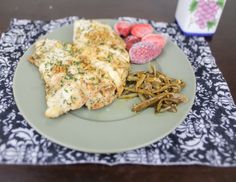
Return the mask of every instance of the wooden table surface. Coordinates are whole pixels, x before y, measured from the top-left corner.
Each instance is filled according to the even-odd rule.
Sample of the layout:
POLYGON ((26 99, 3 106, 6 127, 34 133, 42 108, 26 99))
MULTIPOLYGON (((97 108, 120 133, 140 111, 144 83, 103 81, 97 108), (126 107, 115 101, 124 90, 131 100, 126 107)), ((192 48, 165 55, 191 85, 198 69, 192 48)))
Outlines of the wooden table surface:
MULTIPOLYGON (((182 181, 186 181, 196 182, 194 181, 223 182, 236 181, 236 168, 219 168, 200 166, 152 166, 130 165, 120 165, 111 167, 100 165, 83 164, 81 165, 43 166, 27 166, 5 165, 0 165, 0 181, 6 182, 19 181, 74 181, 86 182, 93 181, 99 182, 106 181, 133 181, 137 182, 150 181, 182 181)), ((173 22, 177 0, 103 0, 0 0, 0 33, 7 30, 9 23, 12 18, 38 19, 46 20, 60 18, 68 16, 80 16, 88 18, 113 18, 121 16, 129 16, 145 18, 160 21, 173 22)), ((222 18, 216 33, 213 38, 209 40, 212 51, 218 65, 230 87, 234 100, 236 100, 236 51, 235 47, 236 33, 235 13, 236 1, 232 0, 228 0, 225 7, 222 18)))

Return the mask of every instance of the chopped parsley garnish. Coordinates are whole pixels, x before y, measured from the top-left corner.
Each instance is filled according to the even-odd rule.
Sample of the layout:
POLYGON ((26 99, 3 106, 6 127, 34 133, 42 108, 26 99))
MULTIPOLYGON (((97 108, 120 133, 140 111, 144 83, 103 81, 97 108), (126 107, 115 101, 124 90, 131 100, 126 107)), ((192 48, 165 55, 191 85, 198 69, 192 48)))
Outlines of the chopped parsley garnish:
POLYGON ((89 80, 96 80, 94 79, 96 78, 93 77, 89 78, 89 80))
POLYGON ((67 75, 65 77, 66 80, 70 80, 73 79, 73 74, 69 73, 67 73, 67 75))
POLYGON ((76 65, 79 65, 81 63, 78 61, 74 61, 75 66, 76 65))
POLYGON ((71 102, 73 103, 76 99, 76 97, 74 96, 70 96, 71 102))
POLYGON ((113 58, 113 56, 110 52, 105 60, 106 61, 111 62, 113 58))

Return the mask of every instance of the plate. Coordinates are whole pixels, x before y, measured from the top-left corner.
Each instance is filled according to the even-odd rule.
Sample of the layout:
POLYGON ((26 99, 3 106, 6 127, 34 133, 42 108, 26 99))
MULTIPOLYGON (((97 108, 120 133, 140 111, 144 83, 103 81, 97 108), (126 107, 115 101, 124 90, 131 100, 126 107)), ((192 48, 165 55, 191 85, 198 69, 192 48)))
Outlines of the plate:
MULTIPOLYGON (((136 99, 128 100, 124 100, 118 99, 110 105, 99 110, 90 111, 86 108, 82 108, 64 115, 55 119, 49 119, 44 116, 46 106, 44 88, 44 84, 36 67, 28 62, 27 59, 32 53, 34 49, 34 44, 24 53, 17 66, 14 77, 13 84, 13 90, 16 103, 21 113, 29 124, 39 133, 43 136, 56 143, 69 148, 87 152, 98 153, 112 153, 121 152, 142 147, 150 144, 161 139, 175 129, 185 118, 190 110, 194 100, 195 94, 195 88, 196 84, 193 70, 188 60, 182 51, 172 42, 168 40, 166 47, 160 57, 153 61, 151 63, 156 65, 161 71, 174 78, 182 79, 188 85, 184 88, 182 93, 186 95, 189 99, 188 103, 179 105, 177 113, 167 113, 155 114, 152 108, 146 110, 139 113, 135 113, 131 111, 131 106, 138 101, 136 99)), ((46 38, 60 40, 66 42, 72 42, 73 25, 66 25, 40 38, 46 38)), ((132 70, 146 70, 150 63, 149 63, 142 65, 132 65, 132 70)), ((112 26, 117 21, 109 19, 102 19, 101 22, 106 23, 112 26)))

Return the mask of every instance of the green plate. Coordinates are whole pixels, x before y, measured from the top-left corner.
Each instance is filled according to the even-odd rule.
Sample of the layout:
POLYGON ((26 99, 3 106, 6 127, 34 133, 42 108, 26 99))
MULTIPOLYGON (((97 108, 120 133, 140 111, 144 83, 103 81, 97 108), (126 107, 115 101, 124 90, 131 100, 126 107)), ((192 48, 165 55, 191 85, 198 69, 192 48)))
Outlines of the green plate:
MULTIPOLYGON (((182 92, 189 98, 189 102, 178 106, 178 113, 169 113, 154 114, 154 110, 151 108, 139 113, 131 112, 131 106, 139 100, 121 100, 117 99, 114 103, 100 110, 90 111, 84 108, 68 113, 56 119, 49 119, 44 116, 46 108, 44 89, 44 84, 36 67, 28 62, 27 59, 32 53, 34 49, 33 45, 26 51, 19 62, 14 75, 13 88, 16 103, 21 113, 29 124, 39 133, 54 142, 69 148, 87 152, 100 153, 112 153, 125 151, 145 146, 161 139, 175 129, 185 118, 190 110, 194 100, 196 83, 193 70, 189 62, 183 52, 169 40, 161 56, 151 63, 156 64, 161 71, 172 77, 182 79, 187 85, 182 92)), ((73 25, 66 25, 40 38, 46 38, 59 40, 67 42, 72 42, 73 25)), ((132 70, 146 70, 150 63, 144 65, 132 65, 132 70)), ((100 21, 112 26, 117 20, 104 19, 100 21)))

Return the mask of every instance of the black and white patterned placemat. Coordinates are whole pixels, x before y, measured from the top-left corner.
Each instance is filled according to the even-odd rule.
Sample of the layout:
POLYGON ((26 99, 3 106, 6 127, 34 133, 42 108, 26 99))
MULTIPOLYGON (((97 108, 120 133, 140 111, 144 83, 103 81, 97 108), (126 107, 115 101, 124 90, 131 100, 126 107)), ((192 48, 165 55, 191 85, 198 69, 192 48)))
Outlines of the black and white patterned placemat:
POLYGON ((183 123, 173 132, 161 140, 149 146, 135 150, 116 154, 93 154, 72 150, 53 143, 40 135, 28 125, 18 110, 13 97, 12 86, 12 81, 15 69, 20 58, 29 46, 41 35, 65 24, 71 23, 78 17, 71 17, 62 19, 50 21, 37 21, 13 19, 10 24, 9 30, 1 35, 0 42, 0 163, 13 164, 38 164, 42 165, 51 164, 97 163, 110 165, 119 164, 127 164, 170 165, 185 165, 196 164, 218 166, 236 166, 236 107, 234 103, 227 84, 218 68, 212 55, 209 46, 203 37, 185 37, 174 23, 169 24, 133 18, 123 18, 129 21, 146 22, 152 24, 156 31, 167 33, 178 45, 188 57, 194 69, 197 81, 197 91, 195 101, 191 111, 183 123))

